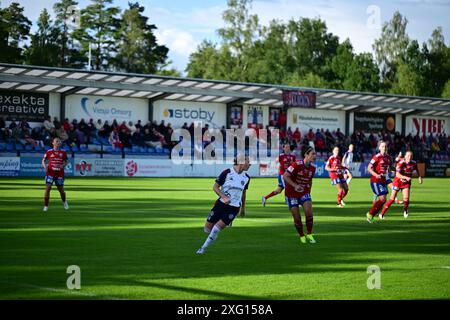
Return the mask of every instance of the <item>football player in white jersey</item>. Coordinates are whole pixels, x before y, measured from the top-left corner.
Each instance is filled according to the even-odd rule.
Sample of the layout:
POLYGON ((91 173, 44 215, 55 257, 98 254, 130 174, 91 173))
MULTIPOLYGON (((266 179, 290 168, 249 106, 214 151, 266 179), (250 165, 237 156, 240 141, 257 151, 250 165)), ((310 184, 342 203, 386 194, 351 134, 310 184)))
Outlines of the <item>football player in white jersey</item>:
POLYGON ((222 231, 225 227, 230 226, 236 215, 245 216, 245 210, 246 190, 248 189, 250 178, 246 172, 250 166, 249 158, 245 156, 245 161, 239 162, 235 158, 235 163, 233 167, 227 169, 222 172, 215 181, 213 188, 214 191, 219 197, 215 203, 208 216, 203 230, 208 234, 208 236, 201 248, 197 250, 197 254, 203 254, 208 246, 210 246, 216 239, 220 231, 222 231))
POLYGON ((353 152, 354 146, 355 145, 351 144, 348 146, 348 150, 344 155, 342 160, 343 166, 344 166, 348 169, 345 169, 344 173, 344 177, 346 180, 347 184, 349 184, 353 177, 353 176, 350 170, 351 166, 353 162, 353 152))

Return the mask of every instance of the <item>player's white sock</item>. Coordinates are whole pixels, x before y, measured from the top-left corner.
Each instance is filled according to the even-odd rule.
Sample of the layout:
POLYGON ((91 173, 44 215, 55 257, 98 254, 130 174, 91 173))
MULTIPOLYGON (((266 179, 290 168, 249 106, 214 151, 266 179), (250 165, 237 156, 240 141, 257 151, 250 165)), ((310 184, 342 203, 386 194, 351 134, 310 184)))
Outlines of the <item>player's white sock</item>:
POLYGON ((212 229, 205 242, 202 247, 204 249, 205 249, 215 241, 218 235, 221 230, 216 224, 212 229))
POLYGON ((348 178, 346 181, 347 184, 349 184, 352 179, 353 178, 348 178))

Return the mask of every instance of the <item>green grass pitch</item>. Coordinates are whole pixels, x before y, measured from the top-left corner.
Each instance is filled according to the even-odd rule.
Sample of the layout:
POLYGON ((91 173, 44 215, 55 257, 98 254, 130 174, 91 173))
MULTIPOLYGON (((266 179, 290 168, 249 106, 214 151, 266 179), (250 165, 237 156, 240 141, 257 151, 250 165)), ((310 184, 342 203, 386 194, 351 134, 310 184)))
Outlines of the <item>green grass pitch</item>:
POLYGON ((64 211, 56 189, 52 191, 49 212, 42 212, 44 185, 42 179, 1 178, 0 186, 0 299, 450 299, 450 179, 425 179, 424 184, 413 183, 409 219, 404 220, 401 205, 393 205, 384 220, 368 225, 365 215, 371 204, 372 195, 367 179, 353 179, 344 209, 335 206, 336 192, 328 179, 314 179, 312 193, 317 244, 301 245, 283 196, 272 197, 264 209, 259 199, 276 187, 276 178, 252 178, 248 194, 247 217, 236 219, 232 227, 222 232, 205 256, 194 254, 206 237, 202 227, 216 197, 212 189, 214 179, 208 178, 104 178, 66 178, 66 188, 70 210, 64 211), (81 290, 68 290, 66 286, 68 265, 78 265, 81 269, 81 290), (367 267, 375 264, 381 269, 381 289, 369 290, 367 286, 367 267))

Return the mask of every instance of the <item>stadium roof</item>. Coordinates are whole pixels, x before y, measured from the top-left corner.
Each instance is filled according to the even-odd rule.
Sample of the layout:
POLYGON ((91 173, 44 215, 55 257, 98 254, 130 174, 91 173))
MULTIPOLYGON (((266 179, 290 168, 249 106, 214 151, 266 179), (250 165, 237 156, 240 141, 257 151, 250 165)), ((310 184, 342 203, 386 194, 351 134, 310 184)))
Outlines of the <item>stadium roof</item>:
POLYGON ((282 97, 282 90, 302 90, 313 91, 317 93, 316 109, 324 109, 381 113, 421 114, 431 116, 450 116, 450 99, 398 95, 311 88, 227 81, 177 77, 84 70, 7 64, 0 63, 0 90, 21 90, 47 93, 51 92, 65 94, 86 94, 141 98, 156 100, 164 99, 169 100, 228 103, 240 103, 272 106, 277 107, 283 106, 282 97))

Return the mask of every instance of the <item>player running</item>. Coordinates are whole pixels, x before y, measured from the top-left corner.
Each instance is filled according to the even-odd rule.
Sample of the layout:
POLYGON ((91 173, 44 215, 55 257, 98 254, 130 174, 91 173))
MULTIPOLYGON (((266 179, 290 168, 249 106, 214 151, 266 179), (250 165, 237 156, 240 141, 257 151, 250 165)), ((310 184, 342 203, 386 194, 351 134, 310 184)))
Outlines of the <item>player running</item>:
MULTIPOLYGON (((386 184, 387 184, 389 188, 393 191, 393 181, 390 176, 391 172, 389 172, 387 176, 386 184)), ((399 153, 395 159, 395 165, 397 165, 403 158, 402 152, 399 152, 399 153)), ((395 197, 395 203, 398 204, 402 204, 403 202, 398 199, 398 197, 395 197)), ((373 199, 373 204, 377 201, 378 197, 376 194, 374 194, 373 199)), ((393 171, 394 176, 395 178, 395 171, 393 171)), ((382 140, 380 143, 383 142, 382 140)))
POLYGON ((408 218, 408 213, 409 199, 411 184, 412 176, 414 172, 417 172, 419 176, 419 182, 421 185, 423 181, 418 169, 417 164, 413 159, 412 161, 413 154, 411 151, 407 151, 403 160, 401 160, 397 163, 396 170, 396 177, 394 178, 392 192, 390 199, 384 206, 379 216, 381 220, 384 219, 384 216, 387 211, 396 198, 397 193, 401 190, 403 195, 404 217, 405 219, 408 218))
POLYGON ((353 154, 354 146, 355 145, 351 144, 348 146, 348 150, 344 155, 342 159, 342 161, 343 165, 347 168, 344 171, 344 177, 346 180, 347 185, 349 185, 350 181, 352 180, 353 176, 350 169, 353 162, 353 154))
POLYGON ((285 191, 286 201, 293 217, 296 230, 300 236, 301 243, 306 243, 306 239, 311 243, 316 243, 316 242, 313 236, 313 216, 311 195, 312 181, 316 168, 312 162, 315 161, 316 153, 313 148, 308 146, 302 150, 302 154, 303 160, 299 160, 292 164, 286 171, 283 176, 286 186, 285 191), (302 221, 299 210, 299 204, 303 207, 306 221, 307 235, 304 234, 302 221))
POLYGON ((371 174, 370 183, 373 193, 379 198, 375 202, 370 210, 366 215, 368 223, 373 223, 373 216, 377 214, 382 208, 386 201, 386 195, 388 194, 387 179, 390 167, 392 163, 390 156, 387 153, 387 146, 386 142, 381 142, 379 146, 379 153, 373 156, 368 166, 368 172, 371 174))
POLYGON ((248 174, 244 172, 250 168, 249 158, 245 156, 245 161, 242 163, 238 163, 238 158, 236 159, 233 167, 225 170, 221 173, 215 181, 213 188, 214 191, 219 197, 207 218, 204 229, 208 236, 202 247, 198 249, 197 254, 204 254, 206 249, 216 240, 218 235, 226 226, 230 226, 238 213, 242 218, 245 214, 245 210, 246 190, 248 189, 250 178, 248 174))
POLYGON ((262 197, 262 205, 265 206, 268 199, 282 192, 285 187, 284 181, 282 177, 286 170, 291 164, 295 162, 296 159, 295 154, 291 153, 291 147, 289 143, 283 144, 283 151, 276 160, 276 163, 279 163, 278 181, 278 185, 276 189, 267 195, 262 197))
POLYGON ((45 182, 46 180, 46 188, 44 198, 44 206, 43 210, 44 212, 48 211, 48 207, 50 195, 53 183, 55 184, 60 194, 63 204, 65 210, 70 209, 66 200, 66 194, 64 190, 64 169, 68 162, 68 159, 66 151, 60 149, 62 143, 59 138, 54 138, 52 142, 53 148, 47 151, 44 156, 42 160, 42 165, 46 173, 45 182))
POLYGON ((333 150, 333 154, 326 163, 325 168, 329 172, 332 185, 335 185, 338 191, 337 198, 337 207, 345 207, 343 200, 349 191, 348 186, 343 174, 347 168, 343 166, 339 157, 339 148, 334 146, 333 150))

